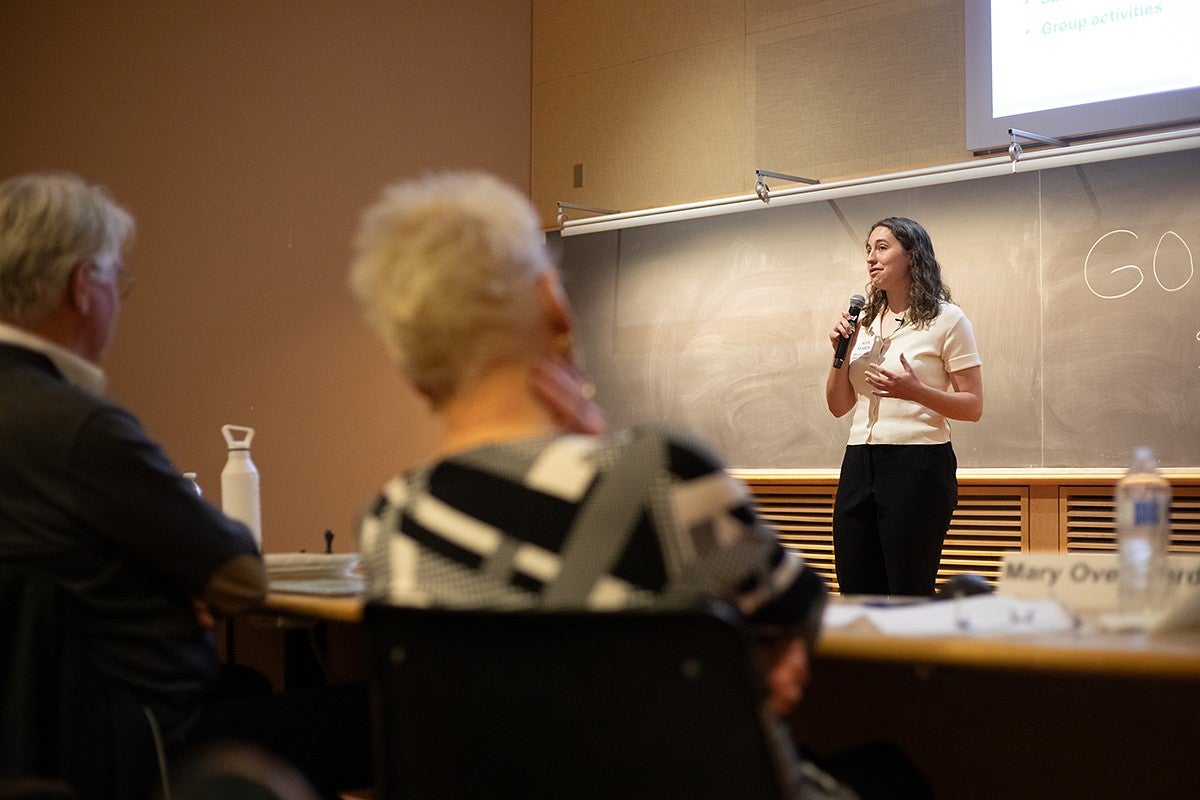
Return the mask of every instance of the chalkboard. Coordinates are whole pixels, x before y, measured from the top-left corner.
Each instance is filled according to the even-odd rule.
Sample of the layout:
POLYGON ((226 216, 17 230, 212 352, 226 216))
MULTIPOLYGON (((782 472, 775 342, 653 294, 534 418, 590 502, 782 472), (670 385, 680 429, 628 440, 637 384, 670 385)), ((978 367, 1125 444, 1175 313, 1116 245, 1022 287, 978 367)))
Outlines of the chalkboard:
POLYGON ((985 407, 982 421, 951 423, 960 467, 993 468, 1124 467, 1135 445, 1150 444, 1163 466, 1193 468, 1200 465, 1200 280, 1194 265, 1200 250, 1200 150, 1187 150, 1015 173, 688 220, 560 237, 563 280, 576 313, 578 349, 614 427, 652 422, 691 429, 715 446, 733 468, 834 469, 839 465, 851 415, 835 420, 825 408, 823 389, 832 353, 826 334, 850 295, 864 290, 866 277, 863 243, 870 224, 891 214, 913 217, 929 229, 947 284, 975 327, 983 361, 985 407))

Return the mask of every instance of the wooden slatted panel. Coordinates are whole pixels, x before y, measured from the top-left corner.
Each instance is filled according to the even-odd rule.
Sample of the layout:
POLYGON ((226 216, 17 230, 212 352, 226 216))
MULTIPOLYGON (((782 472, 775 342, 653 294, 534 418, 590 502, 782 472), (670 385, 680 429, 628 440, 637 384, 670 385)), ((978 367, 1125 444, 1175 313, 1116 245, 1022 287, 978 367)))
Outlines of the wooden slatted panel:
MULTIPOLYGON (((1112 489, 1105 487, 1081 486, 1062 486, 1059 490, 1061 515, 1060 525, 1065 534, 1067 552, 1114 552, 1116 548, 1115 511, 1112 489)), ((1171 553, 1200 554, 1200 486, 1174 487, 1171 509, 1171 524, 1172 530, 1171 553)))
POLYGON ((832 533, 832 514, 836 486, 805 486, 798 483, 775 481, 749 480, 748 484, 759 515, 774 528, 784 546, 799 551, 808 564, 824 578, 832 591, 838 591, 833 556, 832 533))
MULTIPOLYGON (((993 584, 998 580, 1004 552, 1020 552, 1028 538, 1028 491, 1026 487, 961 487, 959 501, 944 547, 938 579, 938 585, 952 575, 967 572, 980 575, 993 584)), ((746 478, 759 515, 776 530, 783 544, 800 552, 811 566, 825 578, 832 591, 838 591, 833 555, 832 522, 836 486, 813 486, 784 480, 746 478)))
POLYGON ((938 576, 938 585, 954 574, 973 573, 981 576, 993 585, 997 583, 1001 572, 1003 555, 1007 552, 1022 552, 1028 541, 1028 488, 1023 486, 960 487, 958 502, 943 549, 938 576))

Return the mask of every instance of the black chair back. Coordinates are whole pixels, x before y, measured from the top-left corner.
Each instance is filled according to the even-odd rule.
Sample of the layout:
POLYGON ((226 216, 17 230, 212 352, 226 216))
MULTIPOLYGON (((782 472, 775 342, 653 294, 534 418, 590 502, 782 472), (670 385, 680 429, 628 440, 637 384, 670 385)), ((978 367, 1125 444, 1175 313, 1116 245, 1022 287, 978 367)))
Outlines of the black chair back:
POLYGON ((112 800, 129 797, 145 800, 161 778, 150 724, 140 706, 120 694, 92 669, 80 628, 79 610, 75 599, 42 570, 6 563, 0 566, 0 695, 0 777, 5 790, 44 791, 50 786, 73 790, 80 800, 112 800))
POLYGON ((694 611, 616 612, 499 612, 395 607, 372 603, 364 610, 369 664, 375 690, 377 791, 383 798, 438 798, 442 800, 569 798, 652 798, 660 800, 755 798, 761 800, 784 797, 781 765, 768 730, 764 690, 743 625, 731 610, 721 605, 694 611))

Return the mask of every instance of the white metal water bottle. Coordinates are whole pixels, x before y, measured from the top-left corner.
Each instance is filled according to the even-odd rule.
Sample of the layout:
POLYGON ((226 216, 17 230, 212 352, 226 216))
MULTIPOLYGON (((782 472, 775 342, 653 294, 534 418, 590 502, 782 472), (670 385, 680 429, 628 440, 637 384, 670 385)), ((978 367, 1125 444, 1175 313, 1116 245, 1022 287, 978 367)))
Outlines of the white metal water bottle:
POLYGON ((1164 609, 1169 591, 1167 565, 1171 533, 1170 522, 1171 486, 1158 470, 1157 464, 1149 448, 1140 446, 1135 450, 1132 463, 1126 475, 1118 482, 1115 493, 1117 539, 1119 559, 1118 594, 1121 611, 1128 614, 1151 615, 1164 609))
POLYGON ((250 446, 254 433, 252 428, 224 424, 222 432, 229 448, 227 461, 221 475, 222 495, 222 508, 227 515, 241 521, 249 527, 260 550, 262 546, 259 473, 250 456, 250 446))

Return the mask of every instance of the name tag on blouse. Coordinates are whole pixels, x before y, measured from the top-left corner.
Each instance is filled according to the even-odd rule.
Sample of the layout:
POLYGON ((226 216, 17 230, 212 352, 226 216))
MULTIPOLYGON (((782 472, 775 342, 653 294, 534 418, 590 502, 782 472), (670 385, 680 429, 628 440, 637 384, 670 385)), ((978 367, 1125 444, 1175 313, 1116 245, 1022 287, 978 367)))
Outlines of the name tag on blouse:
POLYGON ((869 355, 873 350, 876 342, 876 338, 863 330, 859 335, 850 357, 853 360, 869 355))

